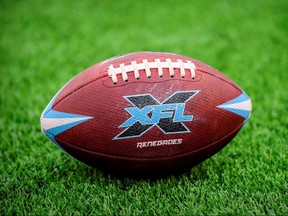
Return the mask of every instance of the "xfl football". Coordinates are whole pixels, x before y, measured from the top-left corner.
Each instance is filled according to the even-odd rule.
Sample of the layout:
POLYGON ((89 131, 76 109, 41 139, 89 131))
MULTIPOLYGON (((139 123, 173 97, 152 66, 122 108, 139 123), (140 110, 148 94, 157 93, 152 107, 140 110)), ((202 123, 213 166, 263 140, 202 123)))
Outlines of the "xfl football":
POLYGON ((42 130, 47 137, 60 148, 75 158, 89 165, 111 171, 132 173, 163 172, 188 168, 210 157, 221 149, 232 140, 250 117, 251 107, 251 100, 237 85, 215 69, 201 62, 191 58, 171 53, 139 52, 112 58, 97 64, 87 69, 68 82, 53 98, 41 115, 41 124, 42 130))

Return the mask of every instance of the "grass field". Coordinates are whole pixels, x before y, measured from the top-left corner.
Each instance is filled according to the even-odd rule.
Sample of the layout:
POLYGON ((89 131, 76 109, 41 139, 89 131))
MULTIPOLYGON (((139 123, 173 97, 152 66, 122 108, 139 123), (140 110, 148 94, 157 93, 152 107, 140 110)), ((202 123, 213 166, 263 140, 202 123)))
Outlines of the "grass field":
POLYGON ((288 71, 288 0, 230 1, 226 0, 212 1, 82 1, 73 2, 67 0, 55 1, 11 1, 0 1, 0 169, 0 215, 86 215, 90 214, 111 215, 212 215, 220 214, 245 215, 288 215, 288 144, 288 71), (181 175, 158 179, 144 179, 120 178, 104 174, 79 162, 68 156, 48 141, 40 131, 39 116, 53 95, 72 77, 84 69, 97 62, 115 55, 141 50, 148 50, 173 52, 193 57, 209 64, 221 71, 241 86, 252 99, 253 105, 252 117, 237 137, 225 148, 213 157, 181 175))

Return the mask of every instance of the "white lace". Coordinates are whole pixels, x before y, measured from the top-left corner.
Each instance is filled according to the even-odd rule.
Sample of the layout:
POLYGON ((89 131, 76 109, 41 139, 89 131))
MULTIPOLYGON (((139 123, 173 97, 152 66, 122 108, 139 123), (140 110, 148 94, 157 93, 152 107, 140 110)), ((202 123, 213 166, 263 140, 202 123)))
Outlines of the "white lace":
POLYGON ((119 67, 115 68, 111 64, 108 69, 108 74, 112 79, 113 83, 117 83, 118 79, 117 78, 117 74, 121 74, 124 81, 128 81, 128 77, 127 73, 133 72, 136 79, 140 79, 139 70, 145 70, 146 75, 149 79, 152 76, 151 71, 151 69, 156 69, 158 70, 158 74, 161 78, 163 75, 163 68, 168 68, 169 70, 169 75, 174 78, 174 69, 180 69, 180 75, 185 78, 185 69, 189 70, 193 79, 195 78, 195 72, 196 68, 195 64, 190 61, 183 62, 181 59, 178 59, 177 62, 172 62, 171 59, 166 59, 166 61, 160 61, 160 59, 156 59, 152 62, 148 62, 148 60, 143 58, 142 63, 136 63, 136 61, 132 61, 129 65, 120 64, 119 67))

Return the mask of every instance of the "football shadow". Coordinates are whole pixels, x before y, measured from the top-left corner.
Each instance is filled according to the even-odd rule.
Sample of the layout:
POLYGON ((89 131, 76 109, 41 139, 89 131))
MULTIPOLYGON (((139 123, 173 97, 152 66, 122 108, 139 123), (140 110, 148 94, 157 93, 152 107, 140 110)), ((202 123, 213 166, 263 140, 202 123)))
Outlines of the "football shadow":
POLYGON ((176 179, 187 178, 193 182, 200 180, 208 179, 207 170, 207 166, 205 163, 201 163, 191 168, 172 170, 169 172, 162 172, 154 173, 156 172, 144 173, 133 173, 113 172, 90 167, 86 165, 82 164, 80 170, 79 167, 75 171, 75 175, 79 176, 76 179, 80 178, 82 183, 85 182, 91 182, 91 177, 94 181, 101 178, 121 181, 123 183, 127 181, 131 182, 148 181, 152 183, 161 180, 168 180, 172 178, 178 180, 176 179))

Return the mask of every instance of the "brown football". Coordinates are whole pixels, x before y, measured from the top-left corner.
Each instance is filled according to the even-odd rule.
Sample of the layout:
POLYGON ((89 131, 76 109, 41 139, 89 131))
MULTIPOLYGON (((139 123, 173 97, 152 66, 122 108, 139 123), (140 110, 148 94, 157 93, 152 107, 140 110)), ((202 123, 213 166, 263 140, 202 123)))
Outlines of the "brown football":
POLYGON ((140 173, 151 172, 163 172, 190 167, 210 157, 224 147, 239 131, 250 116, 251 108, 251 100, 237 85, 215 69, 201 62, 191 58, 171 53, 145 52, 139 52, 112 58, 97 64, 85 70, 65 85, 53 98, 41 115, 41 127, 46 136, 59 147, 75 158, 94 167, 120 172, 140 173))

